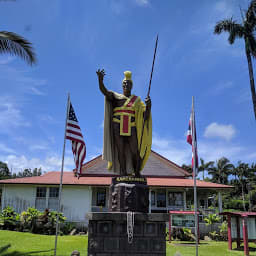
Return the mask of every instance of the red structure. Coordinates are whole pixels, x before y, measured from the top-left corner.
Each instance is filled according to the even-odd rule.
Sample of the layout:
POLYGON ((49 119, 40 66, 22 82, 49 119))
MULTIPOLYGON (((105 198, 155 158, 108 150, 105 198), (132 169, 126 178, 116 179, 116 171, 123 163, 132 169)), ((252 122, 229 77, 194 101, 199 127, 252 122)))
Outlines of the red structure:
POLYGON ((244 245, 244 255, 249 256, 249 249, 248 242, 251 241, 256 241, 256 229, 249 237, 248 232, 248 228, 247 224, 248 222, 248 218, 254 218, 254 222, 255 222, 256 216, 256 212, 223 212, 219 214, 227 216, 228 226, 228 249, 232 251, 232 241, 236 241, 237 245, 237 248, 240 248, 241 242, 240 227, 240 223, 242 219, 242 229, 243 227, 242 237, 244 245), (233 236, 232 238, 232 234, 233 232, 233 236))
MULTIPOLYGON (((172 216, 175 215, 190 215, 194 216, 195 215, 195 211, 169 211, 169 243, 171 242, 171 238, 172 224, 172 216)), ((200 239, 199 236, 200 238, 199 229, 199 212, 197 212, 198 224, 197 228, 198 234, 198 244, 200 239)), ((181 227, 187 227, 185 226, 178 226, 181 227)))

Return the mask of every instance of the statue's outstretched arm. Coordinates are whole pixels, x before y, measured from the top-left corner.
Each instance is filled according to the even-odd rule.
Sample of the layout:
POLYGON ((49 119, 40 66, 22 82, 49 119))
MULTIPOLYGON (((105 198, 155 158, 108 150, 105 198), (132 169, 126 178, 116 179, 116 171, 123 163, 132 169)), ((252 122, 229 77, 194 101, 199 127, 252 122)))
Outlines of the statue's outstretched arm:
POLYGON ((96 72, 98 77, 99 85, 99 87, 102 93, 110 100, 114 99, 113 98, 113 93, 107 90, 103 82, 103 81, 105 74, 105 73, 104 69, 100 70, 99 68, 96 72))

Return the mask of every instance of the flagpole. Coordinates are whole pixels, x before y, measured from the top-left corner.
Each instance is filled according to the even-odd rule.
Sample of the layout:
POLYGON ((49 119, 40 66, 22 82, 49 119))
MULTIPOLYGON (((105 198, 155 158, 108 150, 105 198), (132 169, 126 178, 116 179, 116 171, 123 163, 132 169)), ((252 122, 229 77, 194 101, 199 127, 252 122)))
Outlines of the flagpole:
POLYGON ((196 177, 197 172, 196 167, 196 160, 197 162, 195 143, 195 123, 194 104, 194 96, 192 96, 192 122, 191 126, 192 132, 192 139, 193 157, 193 169, 194 187, 194 208, 195 214, 194 212, 195 222, 195 228, 196 246, 196 256, 198 256, 198 223, 197 204, 197 196, 196 177))
MULTIPOLYGON (((64 161, 65 152, 66 138, 66 134, 67 120, 69 112, 70 100, 70 96, 68 92, 67 108, 66 113, 65 129, 64 132, 64 141, 63 146, 62 161, 61 170, 60 181, 59 192, 58 209, 58 213, 59 213, 61 209, 60 208, 61 204, 62 186, 63 177, 64 161)), ((57 215, 56 224, 56 228, 55 243, 54 256, 56 256, 57 248, 57 242, 59 227, 59 214, 58 214, 57 215)))

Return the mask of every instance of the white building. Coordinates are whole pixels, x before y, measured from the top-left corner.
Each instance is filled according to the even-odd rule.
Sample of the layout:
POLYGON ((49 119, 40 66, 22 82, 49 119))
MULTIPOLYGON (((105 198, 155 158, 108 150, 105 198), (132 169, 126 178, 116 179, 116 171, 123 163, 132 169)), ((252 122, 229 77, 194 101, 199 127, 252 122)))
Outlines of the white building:
MULTIPOLYGON (((86 222, 85 216, 87 212, 104 211, 108 211, 108 189, 111 182, 111 178, 116 175, 106 169, 106 162, 101 159, 101 155, 83 165, 83 176, 78 179, 72 172, 64 172, 63 179, 63 189, 61 205, 61 210, 70 222, 86 222)), ((190 174, 179 166, 153 151, 152 151, 148 161, 142 173, 147 179, 150 190, 149 201, 150 199, 150 212, 166 212, 169 210, 189 210, 193 204, 193 181, 190 174)), ((42 211, 47 208, 57 210, 60 176, 60 172, 49 172, 41 176, 0 180, 0 207, 2 209, 9 205, 13 207, 19 213, 25 210, 29 207, 34 207, 42 211)), ((199 209, 204 212, 208 210, 208 199, 209 195, 232 188, 229 186, 202 181, 197 181, 198 197, 198 203, 199 209)))

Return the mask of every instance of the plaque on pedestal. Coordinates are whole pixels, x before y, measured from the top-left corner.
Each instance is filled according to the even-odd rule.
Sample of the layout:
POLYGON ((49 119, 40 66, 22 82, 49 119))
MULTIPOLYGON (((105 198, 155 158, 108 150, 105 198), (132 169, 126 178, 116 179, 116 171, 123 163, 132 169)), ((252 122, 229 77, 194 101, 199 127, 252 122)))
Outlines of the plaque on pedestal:
POLYGON ((128 176, 126 177, 118 177, 112 179, 112 183, 110 187, 109 206, 109 210, 113 212, 126 212, 130 211, 133 212, 137 212, 148 213, 149 207, 149 189, 147 185, 147 182, 145 178, 140 178, 128 176))

